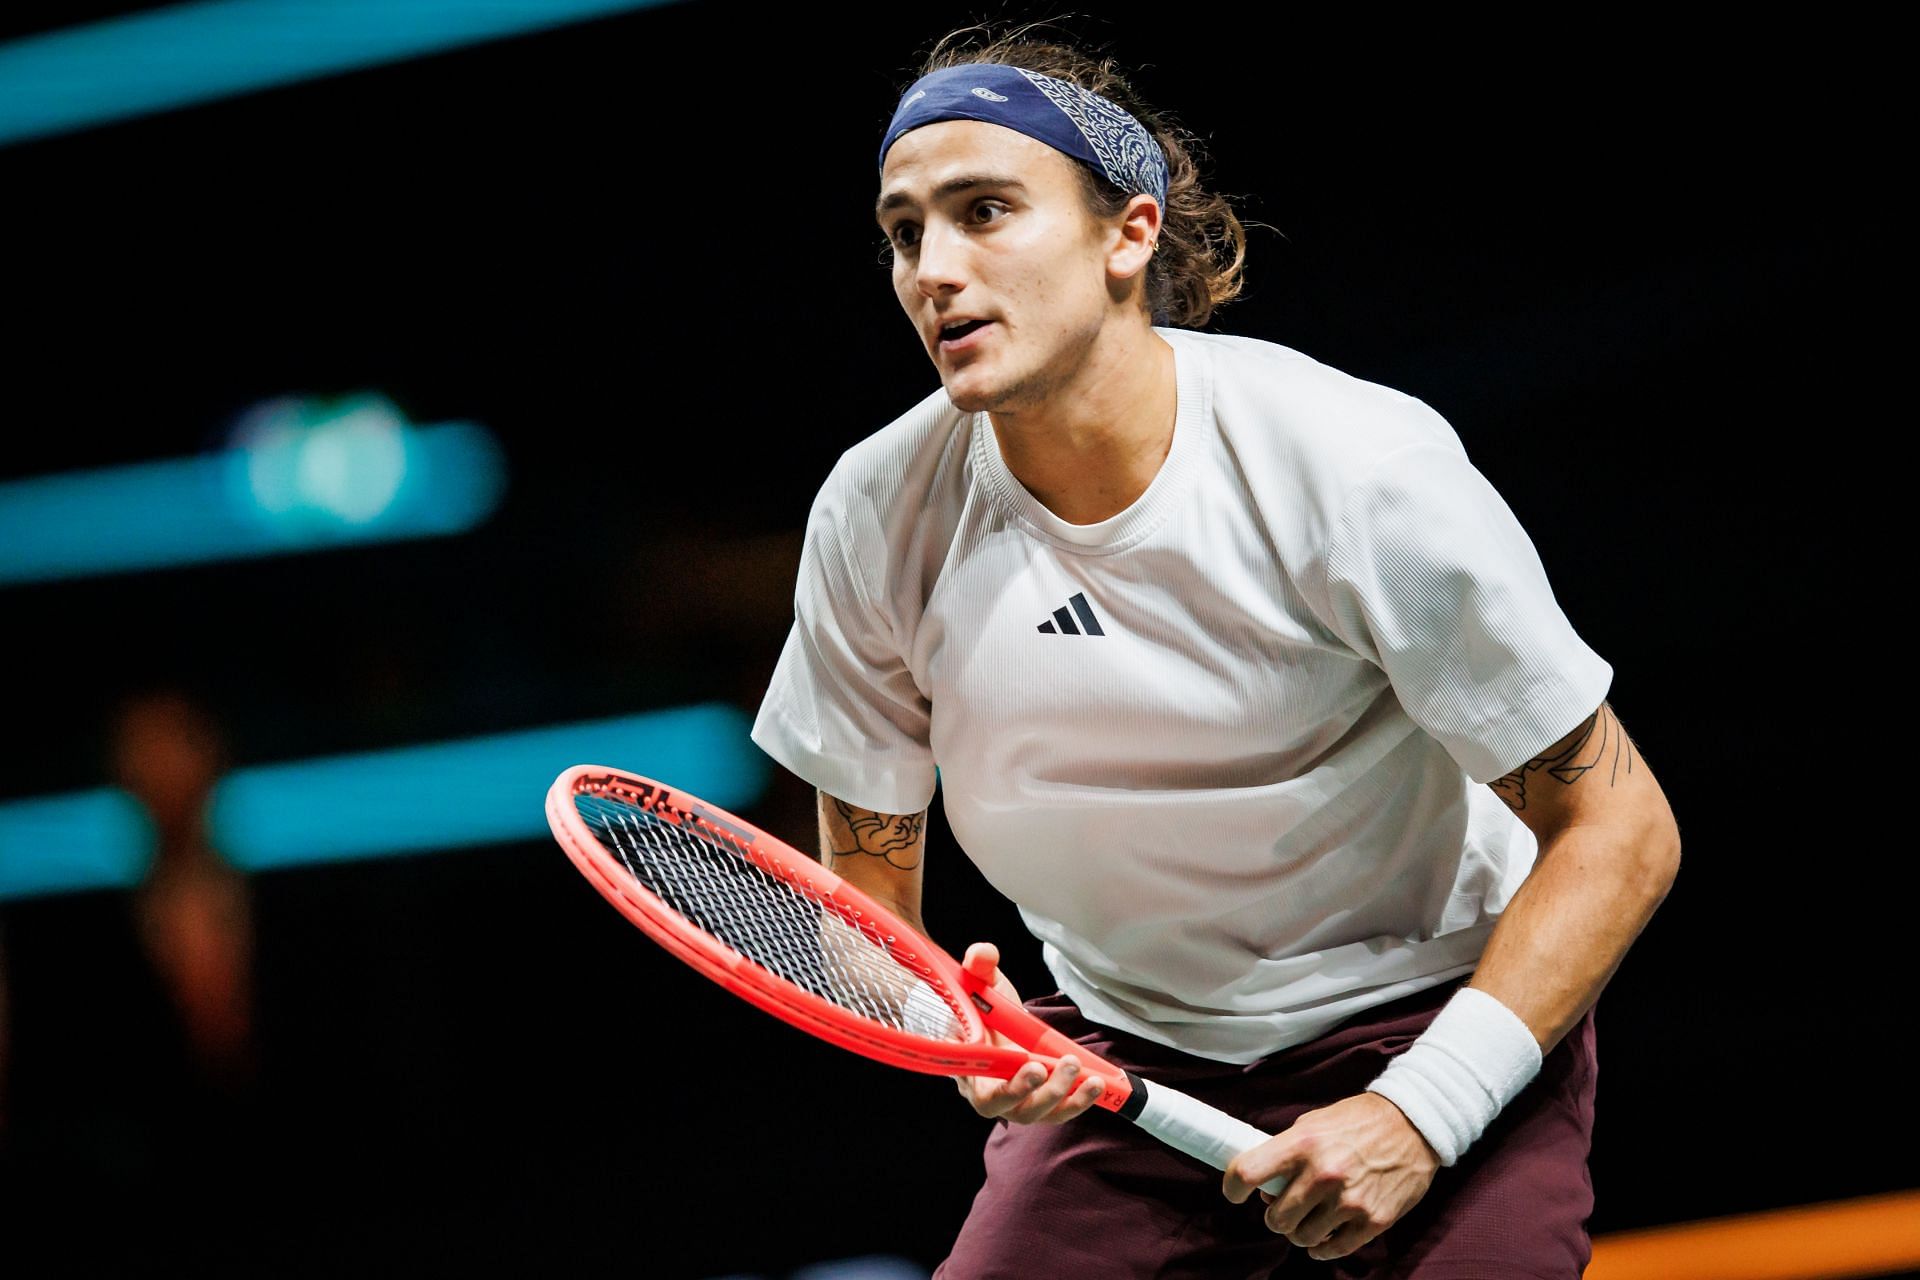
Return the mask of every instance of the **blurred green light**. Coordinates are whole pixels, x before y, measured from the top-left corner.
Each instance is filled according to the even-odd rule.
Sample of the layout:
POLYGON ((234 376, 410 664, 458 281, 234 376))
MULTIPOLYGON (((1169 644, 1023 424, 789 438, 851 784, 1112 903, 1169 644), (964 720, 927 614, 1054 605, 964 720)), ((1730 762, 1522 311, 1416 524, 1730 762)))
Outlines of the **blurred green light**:
POLYGON ((236 434, 247 456, 245 499, 272 522, 292 523, 303 519, 357 526, 372 523, 390 510, 405 484, 409 467, 409 431, 400 413, 384 397, 362 396, 316 415, 306 401, 272 402, 267 413, 257 410, 236 434))

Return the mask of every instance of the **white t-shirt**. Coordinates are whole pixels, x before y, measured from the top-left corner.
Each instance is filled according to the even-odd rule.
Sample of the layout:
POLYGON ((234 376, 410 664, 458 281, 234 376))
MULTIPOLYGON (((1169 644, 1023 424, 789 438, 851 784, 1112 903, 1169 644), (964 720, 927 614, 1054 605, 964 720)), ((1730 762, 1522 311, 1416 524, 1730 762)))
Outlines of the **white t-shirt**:
POLYGON ((1555 601, 1534 546, 1444 419, 1422 402, 1266 341, 1157 328, 1176 353, 1178 408, 1170 451, 1147 490, 1125 511, 1091 526, 1061 521, 1008 471, 987 415, 959 412, 941 390, 844 453, 815 500, 806 532, 793 627, 751 735, 778 762, 831 795, 875 812, 918 813, 940 786, 951 831, 988 880, 1018 905, 1058 983, 1089 1018, 1201 1056, 1241 1064, 1313 1038, 1365 1009, 1468 973, 1537 852, 1534 836, 1487 786, 1566 734, 1603 703, 1613 670, 1578 637, 1555 601))

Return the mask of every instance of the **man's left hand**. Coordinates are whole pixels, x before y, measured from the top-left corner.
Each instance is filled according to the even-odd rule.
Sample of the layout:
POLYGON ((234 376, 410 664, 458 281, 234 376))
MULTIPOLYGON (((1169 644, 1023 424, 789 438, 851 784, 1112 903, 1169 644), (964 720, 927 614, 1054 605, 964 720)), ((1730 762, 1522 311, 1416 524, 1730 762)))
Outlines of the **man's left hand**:
POLYGON ((1289 1183, 1277 1198, 1263 1191, 1266 1225, 1319 1261, 1347 1256, 1379 1235, 1415 1205, 1427 1191, 1440 1164, 1437 1154, 1394 1103, 1376 1094, 1364 1093, 1303 1115, 1282 1133, 1232 1159, 1225 1173, 1222 1187, 1228 1199, 1242 1204, 1260 1184, 1282 1174, 1289 1183))

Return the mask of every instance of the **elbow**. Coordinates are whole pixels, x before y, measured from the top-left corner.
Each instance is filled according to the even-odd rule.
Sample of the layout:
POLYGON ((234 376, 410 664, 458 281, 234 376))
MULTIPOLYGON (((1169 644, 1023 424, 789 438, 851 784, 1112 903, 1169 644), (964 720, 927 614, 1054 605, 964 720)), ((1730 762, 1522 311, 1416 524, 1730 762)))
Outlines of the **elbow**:
POLYGON ((1649 824, 1636 842, 1641 881, 1655 908, 1663 901, 1676 881, 1681 859, 1681 842, 1677 823, 1670 811, 1663 808, 1657 819, 1649 824))

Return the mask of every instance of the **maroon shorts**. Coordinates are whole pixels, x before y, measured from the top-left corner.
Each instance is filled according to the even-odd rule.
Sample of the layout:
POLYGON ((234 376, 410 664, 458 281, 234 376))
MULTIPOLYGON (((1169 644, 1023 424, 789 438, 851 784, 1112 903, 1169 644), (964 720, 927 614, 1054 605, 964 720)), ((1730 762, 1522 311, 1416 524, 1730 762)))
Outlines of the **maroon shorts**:
MULTIPOLYGON (((1220 1174, 1171 1150, 1118 1117, 1098 1109, 1058 1126, 994 1123, 985 1147, 986 1180, 936 1280, 1145 1280, 1290 1280, 1294 1278, 1461 1280, 1556 1280, 1581 1276, 1591 1253, 1585 1225, 1594 1203, 1588 1168, 1596 1071, 1593 1016, 1590 1011, 1545 1059, 1541 1071, 1454 1166, 1440 1169, 1425 1197, 1380 1237, 1342 1260, 1318 1263, 1265 1227, 1258 1195, 1237 1206, 1223 1198, 1220 1174)), ((1316 1040, 1243 1067, 1199 1058, 1085 1020, 1061 993, 1026 1003, 1044 1021, 1115 1064, 1170 1085, 1276 1134, 1304 1113, 1359 1093, 1426 1027, 1461 983, 1450 982, 1365 1012, 1316 1040)))

